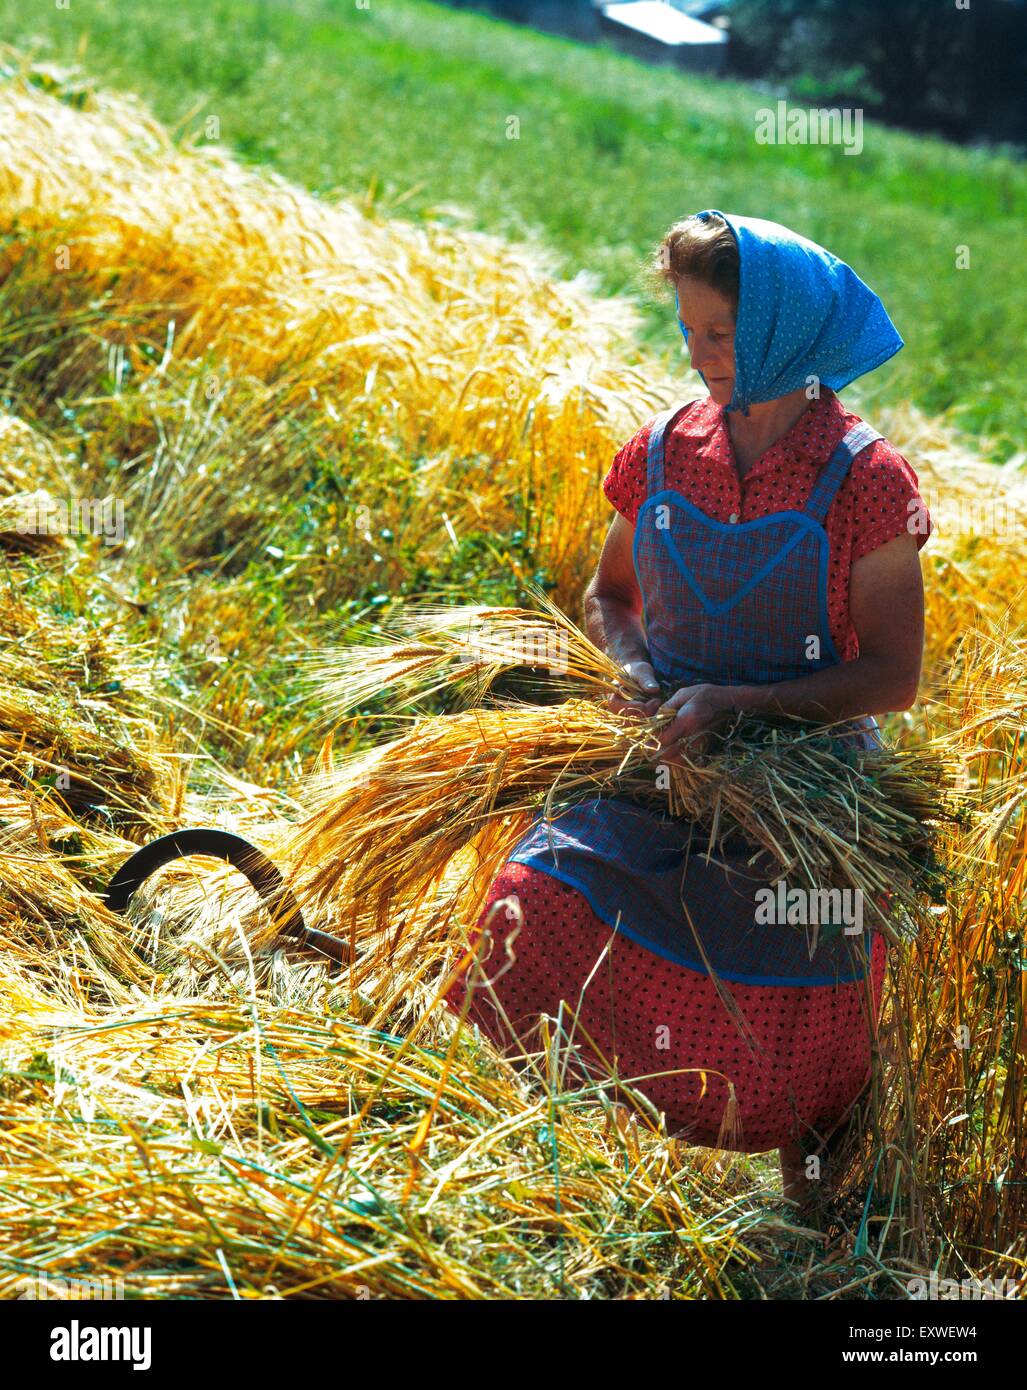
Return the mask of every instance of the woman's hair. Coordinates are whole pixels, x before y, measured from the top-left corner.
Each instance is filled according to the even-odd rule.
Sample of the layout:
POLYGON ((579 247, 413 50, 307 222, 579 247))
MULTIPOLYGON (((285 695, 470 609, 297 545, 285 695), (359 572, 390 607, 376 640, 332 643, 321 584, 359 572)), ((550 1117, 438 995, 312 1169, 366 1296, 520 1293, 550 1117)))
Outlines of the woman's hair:
POLYGON ((736 315, 738 310, 740 278, 740 257, 735 237, 727 222, 717 214, 711 214, 702 220, 694 215, 676 223, 666 232, 645 268, 645 277, 650 289, 659 294, 666 285, 674 286, 678 278, 686 276, 697 279, 715 290, 729 300, 736 315))

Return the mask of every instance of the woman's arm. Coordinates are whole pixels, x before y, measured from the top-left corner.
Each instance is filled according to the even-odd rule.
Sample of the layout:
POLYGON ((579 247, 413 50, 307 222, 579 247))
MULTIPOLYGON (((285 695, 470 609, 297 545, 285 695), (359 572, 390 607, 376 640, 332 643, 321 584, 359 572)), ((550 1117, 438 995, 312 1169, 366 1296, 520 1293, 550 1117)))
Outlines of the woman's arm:
MULTIPOLYGON (((632 553, 634 528, 623 515, 617 512, 608 532, 595 574, 584 594, 584 627, 589 638, 644 686, 658 693, 659 684, 652 666, 642 624, 642 598, 634 568, 632 553)), ((659 703, 658 697, 641 704, 611 697, 609 703, 615 708, 652 714, 659 703)))
POLYGON ((922 666, 924 631, 924 591, 916 536, 904 535, 891 540, 857 561, 852 567, 849 600, 851 620, 859 641, 859 657, 802 677, 769 685, 732 687, 734 708, 750 712, 777 711, 805 718, 830 720, 909 709, 917 698, 922 666))
POLYGON ((682 689, 666 703, 677 706, 681 713, 658 736, 663 745, 716 726, 735 712, 782 714, 823 722, 908 709, 916 701, 921 673, 924 630, 924 592, 916 536, 898 536, 857 561, 851 569, 850 614, 860 645, 860 656, 799 678, 767 684, 722 686, 698 685, 682 689))

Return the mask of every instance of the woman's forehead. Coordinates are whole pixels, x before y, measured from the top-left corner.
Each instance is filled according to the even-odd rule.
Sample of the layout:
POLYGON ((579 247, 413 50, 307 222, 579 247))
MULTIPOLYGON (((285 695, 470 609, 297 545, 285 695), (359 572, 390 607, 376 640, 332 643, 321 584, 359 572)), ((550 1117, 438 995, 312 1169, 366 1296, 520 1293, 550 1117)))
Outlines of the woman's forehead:
POLYGON ((702 317, 711 321, 717 319, 725 319, 733 322, 735 315, 730 300, 705 283, 688 277, 679 277, 677 284, 677 305, 679 314, 687 311, 689 315, 702 317))

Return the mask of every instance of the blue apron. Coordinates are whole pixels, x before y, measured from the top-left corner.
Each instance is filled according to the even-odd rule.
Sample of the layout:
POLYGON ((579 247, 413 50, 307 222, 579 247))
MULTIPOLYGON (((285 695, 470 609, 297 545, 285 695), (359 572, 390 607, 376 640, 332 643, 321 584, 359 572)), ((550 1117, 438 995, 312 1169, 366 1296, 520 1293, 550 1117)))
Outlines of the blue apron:
MULTIPOLYGON (((647 494, 636 521, 633 558, 644 607, 645 630, 652 664, 660 681, 676 688, 697 683, 750 684, 792 680, 840 662, 828 625, 827 588, 829 543, 823 520, 856 454, 882 436, 862 422, 848 432, 821 471, 803 511, 785 510, 749 522, 725 524, 709 518, 678 491, 664 487, 664 435, 682 406, 658 415, 650 433, 647 464, 647 494)), ((737 834, 722 841, 718 853, 706 853, 710 835, 695 823, 644 807, 626 797, 595 797, 534 821, 508 858, 542 871, 582 892, 598 918, 649 950, 688 969, 744 983, 789 986, 835 985, 865 978, 869 963, 869 932, 846 934, 841 919, 813 927, 757 920, 760 889, 774 888, 781 875, 771 856, 737 834)), ((840 747, 880 747, 877 720, 867 715, 831 729, 840 747)))

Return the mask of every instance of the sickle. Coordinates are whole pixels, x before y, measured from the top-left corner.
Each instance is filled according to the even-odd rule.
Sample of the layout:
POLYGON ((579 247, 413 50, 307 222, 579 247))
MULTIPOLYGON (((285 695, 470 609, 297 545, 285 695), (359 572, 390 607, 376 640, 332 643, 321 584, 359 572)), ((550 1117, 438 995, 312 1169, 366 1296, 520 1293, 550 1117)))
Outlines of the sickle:
POLYGON ((275 865, 261 850, 237 834, 214 828, 188 828, 159 837, 143 846, 124 863, 111 880, 103 900, 113 912, 123 912, 136 889, 156 870, 179 858, 202 854, 224 859, 243 874, 260 896, 272 915, 286 914, 280 931, 298 942, 342 963, 348 963, 351 958, 350 945, 338 938, 305 926, 299 906, 275 865))

